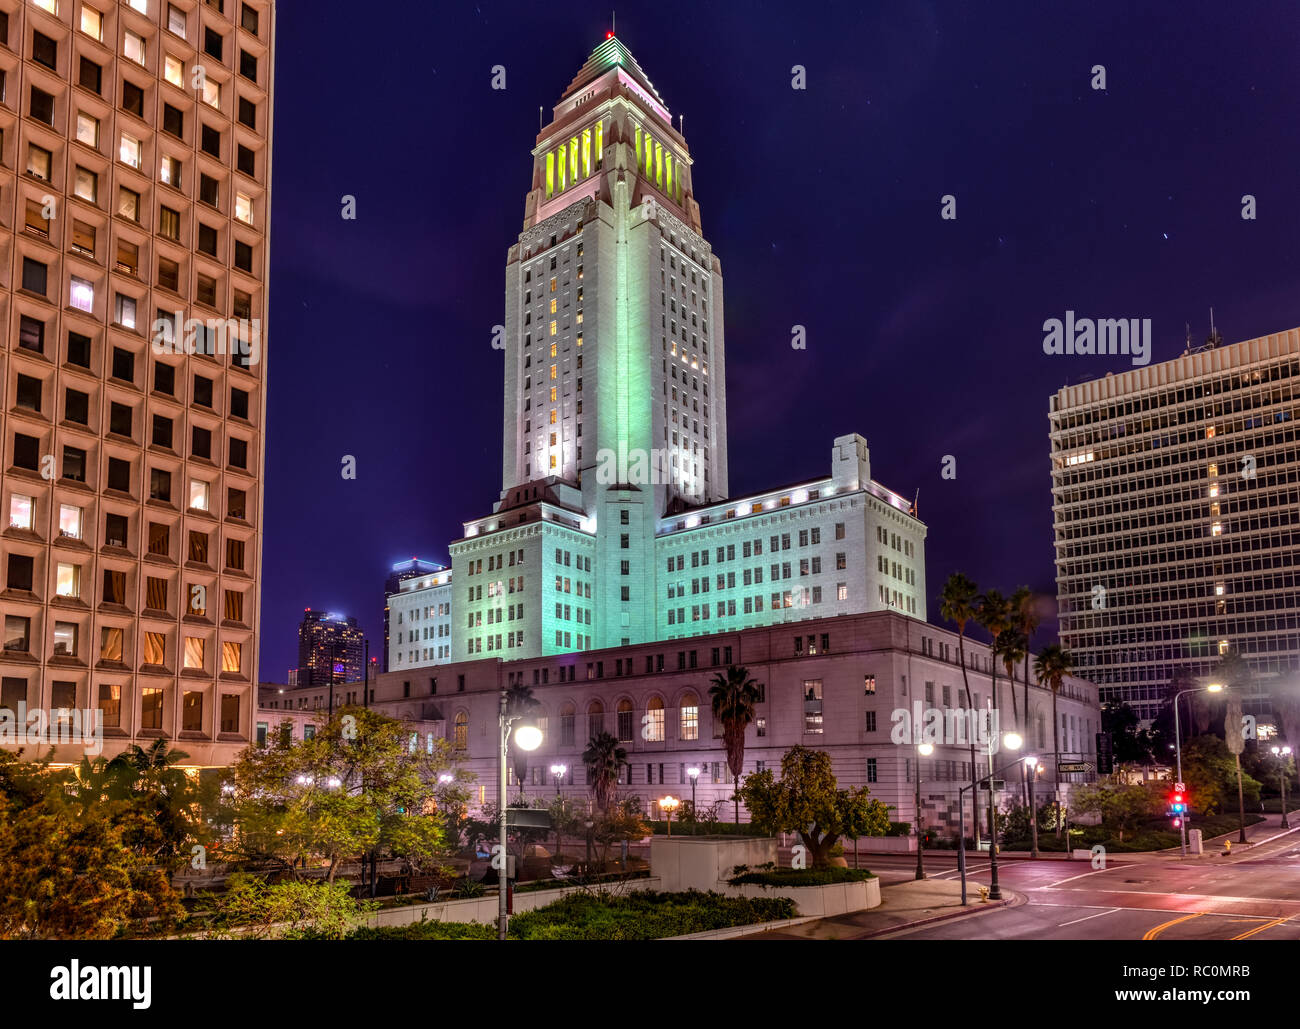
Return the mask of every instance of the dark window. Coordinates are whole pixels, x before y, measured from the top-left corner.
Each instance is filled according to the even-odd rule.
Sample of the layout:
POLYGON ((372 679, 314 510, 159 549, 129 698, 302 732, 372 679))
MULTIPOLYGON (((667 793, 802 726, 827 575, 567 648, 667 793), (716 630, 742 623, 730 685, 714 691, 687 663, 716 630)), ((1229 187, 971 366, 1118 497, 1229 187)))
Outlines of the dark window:
POLYGON ((57 45, 55 41, 39 32, 33 31, 33 37, 32 60, 51 69, 56 69, 57 59, 57 45))
POLYGON ((256 82, 257 78, 257 58, 253 55, 241 48, 240 55, 240 74, 244 77, 256 82))
POLYGON ((221 35, 215 31, 210 27, 205 28, 204 49, 205 53, 216 58, 218 61, 222 60, 223 42, 221 35))
POLYGON ((54 100, 53 96, 33 86, 30 91, 30 100, 29 113, 35 119, 52 126, 54 117, 54 100))
POLYGON ((116 458, 110 458, 108 464, 108 489, 130 493, 130 461, 116 458))
MULTIPOLYGON (((122 106, 124 110, 139 117, 143 117, 144 99, 144 92, 142 88, 128 80, 123 83, 123 91, 122 106)), ((174 134, 180 136, 180 113, 168 105, 166 110, 175 114, 177 128, 174 134)))
POLYGON ((78 448, 64 445, 62 454, 63 460, 62 477, 71 481, 85 482, 86 458, 86 452, 78 448))
POLYGON ((212 156, 220 158, 220 149, 221 133, 216 129, 206 124, 202 126, 201 137, 201 149, 212 156))
POLYGON ((174 395, 175 370, 173 366, 162 363, 155 363, 154 390, 169 395, 174 395))
POLYGON ((158 264, 158 286, 177 292, 179 284, 179 266, 176 262, 160 256, 158 264))
POLYGON ((246 519, 246 494, 243 490, 228 488, 227 513, 228 517, 242 519, 246 519))
POLYGON ((110 432, 120 435, 129 437, 132 432, 132 411, 130 407, 113 401, 110 406, 110 432))
POLYGON ((152 445, 171 449, 173 434, 173 424, 171 419, 156 413, 153 417, 152 432, 152 445))
POLYGON ((255 159, 253 150, 241 144, 237 146, 237 168, 241 173, 250 177, 254 177, 255 173, 255 159))
POLYGON ((42 389, 41 379, 19 373, 17 377, 16 402, 18 407, 25 408, 39 413, 41 409, 42 389))
POLYGON ((248 441, 233 436, 228 442, 229 466, 247 470, 247 463, 248 441))
POLYGON ((68 387, 65 391, 65 420, 85 425, 89 424, 89 394, 68 387))
POLYGON ((128 528, 128 520, 126 516, 118 514, 107 514, 105 520, 105 545, 114 546, 125 548, 128 528))
POLYGON ((246 391, 232 387, 230 398, 230 416, 248 419, 249 401, 249 395, 246 391))
POLYGON ((79 60, 79 84, 83 87, 91 90, 97 94, 102 94, 102 67, 84 56, 79 60))
POLYGON ((31 556, 10 553, 8 557, 6 585, 10 589, 31 591, 33 582, 34 560, 31 556))
POLYGON ((200 200, 205 203, 214 207, 218 207, 218 184, 217 180, 201 172, 200 177, 200 200))
POLYGON ((197 374, 194 377, 194 391, 193 404, 211 409, 213 405, 213 380, 197 374))
POLYGON ((217 249, 217 230, 213 227, 200 223, 198 233, 198 247, 199 251, 215 257, 217 249))
POLYGON ((70 331, 68 335, 67 352, 67 363, 86 368, 90 368, 90 338, 80 333, 70 331))
POLYGON ((238 112, 238 120, 244 125, 250 128, 256 129, 256 105, 252 100, 242 97, 239 99, 238 112))
POLYGON ((15 467, 30 470, 39 470, 40 462, 39 442, 37 438, 16 433, 14 439, 14 452, 13 463, 15 467))
POLYGON ((192 457, 211 459, 211 431, 207 429, 196 426, 192 428, 192 457))
POLYGON ((127 382, 133 382, 134 356, 131 352, 114 346, 112 362, 112 377, 127 382))
POLYGON ((241 319, 246 320, 251 318, 251 296, 237 289, 233 290, 232 305, 232 315, 237 319, 241 319))
POLYGON ((25 315, 20 317, 19 345, 22 348, 43 354, 43 346, 45 326, 43 322, 25 315))
POLYGON ((150 554, 167 557, 169 554, 169 540, 170 534, 168 525, 161 523, 149 523, 149 537, 148 550, 150 554))
POLYGON ((253 260, 252 253, 252 247, 248 243, 236 240, 234 247, 234 263, 237 268, 251 273, 253 260))
POLYGON ((175 241, 179 241, 180 231, 179 212, 160 204, 159 232, 164 236, 175 241))
POLYGON ((161 469, 151 469, 150 498, 156 500, 170 503, 171 497, 171 474, 161 469))
POLYGON ((196 301, 211 307, 216 307, 216 281, 212 277, 200 274, 196 281, 196 301))
POLYGON ((113 604, 125 604, 126 590, 126 574, 122 571, 115 571, 105 569, 103 577, 103 602, 113 604))
POLYGON ((236 694, 222 694, 221 707, 221 733, 240 733, 240 697, 236 694))
POLYGON ((23 261, 23 267, 22 288, 45 296, 47 287, 47 265, 27 257, 23 261))
POLYGON ((183 136, 183 115, 181 111, 169 104, 164 104, 164 112, 163 127, 165 131, 179 138, 183 136))
POLYGON ((188 560, 206 564, 208 560, 208 547, 209 539, 208 534, 201 532, 189 531, 188 560))
POLYGON ((254 35, 258 34, 259 15, 257 10, 244 3, 241 9, 241 27, 254 35))
POLYGON ((243 570, 245 555, 245 541, 229 538, 226 543, 226 569, 243 570))

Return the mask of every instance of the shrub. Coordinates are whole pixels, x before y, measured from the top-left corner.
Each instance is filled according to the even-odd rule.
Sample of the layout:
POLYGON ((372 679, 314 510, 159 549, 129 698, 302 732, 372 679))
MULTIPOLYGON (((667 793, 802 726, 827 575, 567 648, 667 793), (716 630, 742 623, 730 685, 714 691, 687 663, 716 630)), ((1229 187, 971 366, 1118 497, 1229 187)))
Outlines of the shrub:
POLYGON ((867 870, 833 867, 819 869, 783 869, 739 871, 727 882, 731 885, 752 885, 786 887, 804 887, 828 885, 837 883, 865 881, 875 877, 867 870))

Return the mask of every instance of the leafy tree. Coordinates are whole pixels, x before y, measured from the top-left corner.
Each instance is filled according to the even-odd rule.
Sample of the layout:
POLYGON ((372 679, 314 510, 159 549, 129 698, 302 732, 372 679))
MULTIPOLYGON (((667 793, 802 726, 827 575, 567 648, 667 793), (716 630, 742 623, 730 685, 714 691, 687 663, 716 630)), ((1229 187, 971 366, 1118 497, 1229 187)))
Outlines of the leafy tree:
POLYGON ((607 811, 614 795, 620 768, 627 762, 627 754, 612 734, 603 731, 591 737, 582 757, 597 807, 602 812, 607 811))
POLYGON ((1144 822, 1159 815, 1163 809, 1164 784, 1092 784, 1079 786, 1072 794, 1073 810, 1077 813, 1100 815, 1103 826, 1114 834, 1122 842, 1126 833, 1138 830, 1144 822))
POLYGON ((741 795, 755 823, 768 832, 796 832, 812 857, 814 867, 826 867, 831 850, 842 837, 854 834, 883 836, 889 830, 888 809, 880 800, 869 799, 869 791, 863 787, 846 790, 839 789, 829 754, 796 745, 783 755, 780 781, 767 769, 747 776, 741 788, 741 795))
MULTIPOLYGON (((961 572, 953 572, 945 582, 940 596, 940 609, 942 617, 956 625, 958 634, 959 652, 967 710, 972 712, 974 707, 964 649, 965 628, 976 616, 977 584, 961 572)), ((978 766, 973 735, 969 743, 973 784, 976 778, 978 766)), ((971 789, 972 825, 978 824, 976 791, 971 789)))
POLYGON ((642 817, 638 805, 629 800, 611 802, 610 807, 595 818, 592 833, 593 840, 601 846, 600 864, 602 872, 607 866, 609 849, 614 844, 643 838, 651 834, 651 830, 642 817))
MULTIPOLYGON (((1182 746, 1183 777, 1189 793, 1189 802, 1196 811, 1205 814, 1216 814, 1227 810, 1237 786, 1237 762, 1224 740, 1214 735, 1206 734, 1193 737, 1182 746)), ((1242 779, 1242 795, 1244 804, 1258 807, 1261 782, 1243 772, 1242 779)))
POLYGON ((244 873, 235 873, 229 877, 222 892, 205 895, 204 906, 211 914, 219 935, 237 936, 246 939, 292 938, 306 936, 316 939, 342 939, 355 928, 363 915, 375 905, 354 900, 347 884, 291 880, 269 885, 264 878, 244 873))
POLYGON ((735 820, 739 824, 739 778, 743 765, 746 728, 754 721, 760 694, 759 684, 749 675, 747 668, 731 665, 726 671, 714 674, 710 691, 713 718, 721 725, 728 764, 733 776, 733 797, 735 820))

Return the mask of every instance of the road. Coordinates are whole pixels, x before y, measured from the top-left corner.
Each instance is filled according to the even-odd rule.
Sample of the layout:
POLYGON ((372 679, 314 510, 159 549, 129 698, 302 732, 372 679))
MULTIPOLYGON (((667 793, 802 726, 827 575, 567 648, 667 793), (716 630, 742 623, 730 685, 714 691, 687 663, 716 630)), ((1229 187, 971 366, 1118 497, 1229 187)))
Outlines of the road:
MULTIPOLYGON (((1234 857, 1206 856, 1181 860, 1177 855, 1123 856, 1108 860, 1104 869, 1094 871, 1088 861, 1004 859, 998 865, 1000 886, 1022 897, 1023 902, 970 918, 962 918, 895 933, 886 938, 933 939, 1077 939, 1193 940, 1300 939, 1300 828, 1284 834, 1272 819, 1273 827, 1257 826, 1251 833, 1262 842, 1238 850, 1234 857)), ((915 856, 871 857, 868 865, 887 882, 906 878, 915 865, 915 856)), ((955 856, 944 852, 926 852, 926 870, 933 878, 956 878, 955 856)), ((978 854, 967 864, 972 896, 978 896, 975 885, 990 883, 988 857, 978 854)))

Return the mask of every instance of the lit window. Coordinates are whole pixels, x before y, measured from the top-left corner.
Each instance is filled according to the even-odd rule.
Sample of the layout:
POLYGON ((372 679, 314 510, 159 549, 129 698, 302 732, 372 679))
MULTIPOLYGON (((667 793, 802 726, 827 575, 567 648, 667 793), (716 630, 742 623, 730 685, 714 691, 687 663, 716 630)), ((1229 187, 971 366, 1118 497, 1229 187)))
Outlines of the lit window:
POLYGON ((15 493, 10 497, 9 522, 10 527, 27 530, 32 530, 34 525, 34 501, 32 497, 15 493))
POLYGON ((58 563, 56 575, 56 594, 61 597, 70 598, 77 598, 80 594, 80 571, 79 566, 69 563, 58 563))
POLYGON ((55 0, 33 0, 33 2, 36 6, 45 10, 53 14, 57 14, 56 4, 55 0))
POLYGON ((242 193, 237 193, 235 200, 235 217, 243 223, 253 225, 253 214, 252 197, 242 193))
POLYGON ((204 669, 204 662, 205 640, 197 637, 185 637, 184 668, 191 669, 204 669))
POLYGON ((175 5, 168 3, 168 30, 182 38, 186 38, 186 28, 184 12, 178 9, 175 5))
POLYGON ((1229 651, 1229 641, 1225 640, 1220 640, 1218 646, 1220 655, 1226 655, 1229 651))
POLYGON ((126 133, 122 133, 120 142, 119 155, 121 161, 131 167, 137 169, 141 168, 142 154, 142 146, 141 141, 126 133))
POLYGON ((82 536, 82 509, 74 505, 61 504, 60 509, 60 536, 80 540, 82 536))
POLYGON ((83 112, 78 112, 77 121, 77 131, 76 136, 77 140, 93 148, 97 148, 99 133, 99 120, 90 115, 83 112))
POLYGON ((549 335, 555 336, 557 332, 557 324, 556 320, 551 320, 549 328, 549 335))
POLYGON ((557 387, 551 387, 550 392, 550 401, 555 404, 557 397, 557 387))
POLYGON ((103 21, 101 12, 83 3, 81 10, 81 17, 80 26, 82 32, 98 40, 102 40, 102 31, 103 21))
POLYGON ((71 279, 69 304, 73 307, 84 312, 91 313, 93 308, 94 296, 93 285, 87 280, 74 276, 71 279))
POLYGON ((165 634, 154 632, 145 632, 145 643, 143 664, 161 666, 165 664, 165 634))
POLYGON ((203 102, 214 108, 220 108, 220 84, 205 77, 203 81, 203 102))
POLYGON ((1222 531, 1222 527, 1220 522, 1215 522, 1212 526, 1212 536, 1217 536, 1221 535, 1222 531))
POLYGON ((147 0, 129 0, 129 6, 143 14, 147 14, 148 12, 147 0))
POLYGON ((553 314, 557 313, 557 304, 558 302, 556 298, 552 298, 550 302, 550 309, 549 313, 553 314))
POLYGON ((550 349, 550 355, 553 359, 557 356, 557 344, 552 343, 550 349))
POLYGON ((190 483, 190 492, 189 507, 195 510, 206 511, 210 510, 210 484, 202 480, 193 479, 190 483))
MULTIPOLYGON (((160 181, 173 186, 179 186, 180 172, 180 162, 175 158, 168 156, 163 156, 161 160, 160 173, 160 181)), ((177 238, 177 234, 170 237, 177 238)))
POLYGON ((145 65, 145 43, 143 38, 134 32, 127 30, 124 35, 124 47, 123 51, 126 58, 140 65, 145 65))
POLYGON ((183 88, 183 61, 169 54, 165 56, 164 69, 164 77, 166 81, 178 87, 183 88))
POLYGON ((550 365, 550 378, 554 381, 557 377, 557 365, 550 365))
POLYGON ((80 198, 93 203, 97 200, 97 176, 92 172, 78 166, 76 169, 74 193, 80 198))
POLYGON ((551 455, 549 461, 549 467, 554 470, 557 466, 557 458, 553 455, 551 455))
POLYGON ((680 740, 698 740, 699 730, 699 713, 698 702, 694 693, 686 695, 681 702, 680 711, 680 740))
POLYGON ((241 672, 242 644, 235 642, 222 642, 222 672, 237 673, 241 672))
POLYGON ((557 423, 557 412, 553 408, 550 412, 549 422, 553 425, 557 423))

